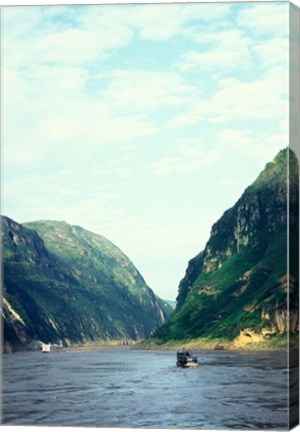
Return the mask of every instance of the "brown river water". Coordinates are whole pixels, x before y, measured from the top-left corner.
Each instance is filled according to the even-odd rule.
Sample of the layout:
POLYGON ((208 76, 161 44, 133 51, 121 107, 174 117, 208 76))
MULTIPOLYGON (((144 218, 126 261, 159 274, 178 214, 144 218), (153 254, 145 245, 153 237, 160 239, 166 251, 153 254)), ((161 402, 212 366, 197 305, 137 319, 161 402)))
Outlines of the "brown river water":
POLYGON ((219 429, 286 429, 288 420, 287 403, 288 394, 286 353, 280 352, 267 353, 216 351, 193 351, 201 365, 197 368, 185 369, 176 367, 176 351, 136 351, 128 349, 109 348, 104 350, 82 351, 68 351, 60 353, 22 352, 2 355, 2 425, 87 426, 124 428, 219 429))

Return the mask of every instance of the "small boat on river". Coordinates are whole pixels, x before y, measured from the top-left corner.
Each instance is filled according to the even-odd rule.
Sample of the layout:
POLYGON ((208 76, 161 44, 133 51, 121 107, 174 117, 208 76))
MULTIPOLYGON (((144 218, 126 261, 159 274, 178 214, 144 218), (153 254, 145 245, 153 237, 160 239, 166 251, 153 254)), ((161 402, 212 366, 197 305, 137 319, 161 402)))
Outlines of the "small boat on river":
POLYGON ((42 351, 42 353, 61 352, 65 350, 64 349, 63 345, 60 345, 48 343, 49 344, 42 343, 41 349, 42 351))
POLYGON ((187 368, 190 367, 197 367, 199 366, 197 357, 192 355, 187 351, 186 350, 182 350, 177 352, 177 360, 176 365, 179 367, 187 368))

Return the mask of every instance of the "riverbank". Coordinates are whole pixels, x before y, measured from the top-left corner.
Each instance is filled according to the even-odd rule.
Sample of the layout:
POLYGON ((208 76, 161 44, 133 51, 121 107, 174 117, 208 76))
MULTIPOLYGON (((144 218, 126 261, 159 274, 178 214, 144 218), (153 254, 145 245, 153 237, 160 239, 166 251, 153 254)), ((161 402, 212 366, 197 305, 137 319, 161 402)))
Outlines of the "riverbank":
POLYGON ((113 344, 85 344, 87 345, 79 346, 75 346, 77 345, 67 347, 63 350, 66 352, 70 352, 72 353, 74 352, 78 353, 83 352, 100 352, 127 351, 131 349, 132 349, 133 345, 113 344))
MULTIPOLYGON (((129 349, 137 343, 137 341, 129 340, 110 340, 106 341, 102 340, 98 340, 94 341, 85 341, 81 343, 72 343, 70 342, 62 344, 65 352, 77 352, 100 351, 107 351, 125 349, 129 349)), ((32 341, 24 345, 18 344, 14 345, 10 344, 2 344, 2 354, 8 354, 16 352, 20 352, 41 351, 42 342, 38 341, 32 341)))
MULTIPOLYGON (((287 351, 288 347, 287 336, 274 336, 267 339, 248 342, 247 339, 240 339, 231 341, 226 339, 222 339, 202 338, 192 339, 172 340, 165 342, 159 339, 151 338, 140 341, 126 340, 128 341, 118 340, 113 340, 105 341, 101 340, 93 341, 86 341, 82 343, 73 344, 69 344, 64 347, 64 352, 84 352, 111 351, 123 349, 128 350, 179 350, 184 348, 191 350, 219 350, 242 351, 287 351)), ((23 346, 2 346, 2 353, 12 353, 18 351, 40 351, 41 349, 38 342, 23 346)), ((290 340, 289 348, 291 349, 298 346, 298 338, 294 335, 290 340)))
MULTIPOLYGON (((224 339, 216 339, 204 338, 176 340, 172 340, 164 343, 164 342, 158 339, 148 339, 140 342, 134 345, 133 349, 138 350, 179 350, 183 348, 191 350, 219 350, 242 351, 288 351, 288 345, 287 338, 283 336, 275 336, 268 339, 250 342, 238 343, 237 342, 224 339)), ((297 347, 298 339, 293 337, 290 343, 290 348, 294 348, 297 347)))

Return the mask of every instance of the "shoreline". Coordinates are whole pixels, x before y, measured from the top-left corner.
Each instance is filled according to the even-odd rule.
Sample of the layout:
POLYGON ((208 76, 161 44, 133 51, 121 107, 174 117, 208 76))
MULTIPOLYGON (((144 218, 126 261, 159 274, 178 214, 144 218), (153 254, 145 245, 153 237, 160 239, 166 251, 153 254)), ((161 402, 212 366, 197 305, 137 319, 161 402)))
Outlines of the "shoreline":
POLYGON ((132 346, 128 345, 118 345, 116 344, 112 345, 106 344, 108 345, 102 344, 96 345, 92 345, 86 344, 88 345, 78 346, 71 346, 64 348, 64 352, 74 353, 87 352, 102 352, 123 351, 130 351, 132 346))
MULTIPOLYGON (((229 352, 242 352, 247 353, 245 352, 251 353, 249 352, 255 353, 278 352, 288 352, 288 348, 275 347, 269 348, 271 347, 260 347, 262 348, 254 347, 246 347, 232 348, 216 349, 211 347, 195 346, 191 347, 187 345, 170 346, 166 346, 160 345, 162 346, 148 346, 138 347, 132 348, 132 350, 141 351, 178 351, 183 349, 193 351, 213 351, 222 353, 229 352)), ((291 351, 295 347, 291 347, 291 351)))
MULTIPOLYGON (((197 351, 198 352, 212 351, 220 353, 236 352, 245 353, 259 353, 263 354, 264 353, 277 352, 288 353, 289 350, 286 347, 285 349, 276 347, 270 348, 260 348, 254 347, 217 350, 213 348, 203 347, 195 347, 191 348, 187 346, 170 347, 162 346, 151 347, 147 346, 140 348, 134 347, 125 347, 121 345, 115 346, 108 346, 100 345, 93 347, 89 346, 85 347, 67 347, 62 350, 61 353, 70 354, 74 353, 78 354, 82 353, 95 352, 101 353, 106 352, 145 351, 166 351, 175 352, 184 348, 185 349, 193 352, 197 351)), ((2 355, 6 355, 20 353, 30 353, 39 352, 43 354, 41 350, 37 349, 25 349, 19 349, 8 352, 2 352, 2 355)), ((297 347, 291 347, 290 351, 291 351, 297 347)))
POLYGON ((138 350, 180 350, 184 349, 202 351, 237 351, 248 352, 252 351, 259 352, 264 352, 279 351, 286 352, 297 347, 297 341, 293 344, 288 344, 288 339, 286 338, 270 339, 242 344, 238 344, 234 341, 226 340, 214 339, 198 338, 200 339, 175 341, 175 340, 163 343, 153 340, 146 340, 136 344, 133 349, 138 350))
MULTIPOLYGON (((63 352, 78 352, 99 351, 103 351, 124 350, 128 350, 134 345, 139 342, 133 341, 129 341, 125 344, 123 340, 106 341, 100 340, 98 341, 88 341, 81 343, 76 343, 72 344, 64 345, 63 352)), ((2 354, 9 354, 19 352, 42 352, 41 349, 42 342, 38 341, 33 341, 25 345, 8 345, 2 344, 2 354)))
MULTIPOLYGON (((81 343, 67 344, 62 351, 71 353, 90 352, 142 350, 165 351, 175 351, 184 349, 202 351, 219 351, 264 352, 279 351, 286 352, 297 348, 297 339, 289 340, 285 337, 277 337, 248 343, 238 344, 231 340, 202 338, 183 340, 172 340, 164 343, 160 340, 156 339, 146 339, 138 341, 128 340, 115 340, 105 341, 101 340, 95 341, 86 341, 81 343)), ((7 354, 17 352, 30 352, 41 351, 41 343, 38 341, 34 341, 26 345, 20 346, 6 345, 2 345, 2 354, 7 354)))
MULTIPOLYGON (((291 351, 297 347, 295 346, 270 345, 266 344, 250 344, 237 347, 229 346, 222 348, 216 348, 215 345, 207 344, 186 343, 170 344, 147 344, 142 342, 138 342, 130 345, 116 344, 117 343, 112 344, 96 343, 91 344, 89 343, 81 345, 71 345, 63 348, 62 352, 67 353, 101 352, 138 351, 176 351, 184 349, 192 351, 212 351, 221 352, 254 352, 258 353, 269 352, 286 352, 291 351)), ((40 348, 24 347, 11 347, 11 350, 2 350, 2 354, 11 354, 19 352, 42 352, 40 348)))

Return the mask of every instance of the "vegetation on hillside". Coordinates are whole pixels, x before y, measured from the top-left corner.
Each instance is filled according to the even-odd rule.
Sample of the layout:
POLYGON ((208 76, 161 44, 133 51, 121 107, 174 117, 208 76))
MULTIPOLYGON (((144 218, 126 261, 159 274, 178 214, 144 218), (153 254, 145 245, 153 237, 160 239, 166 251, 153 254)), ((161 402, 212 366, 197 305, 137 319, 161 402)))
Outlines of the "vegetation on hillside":
POLYGON ((14 345, 28 344, 31 340, 72 343, 78 343, 95 340, 129 339, 136 340, 148 336, 163 323, 172 310, 170 306, 156 297, 132 263, 119 249, 105 238, 78 227, 69 225, 63 222, 43 221, 21 225, 6 217, 2 217, 2 226, 4 281, 3 303, 4 327, 4 340, 14 345))
POLYGON ((242 332, 249 336, 249 342, 253 342, 255 335, 263 335, 264 339, 278 338, 287 341, 286 334, 289 326, 291 333, 297 333, 298 312, 298 268, 297 261, 299 256, 298 245, 298 162, 294 153, 286 149, 281 151, 273 161, 267 164, 265 169, 231 209, 227 210, 212 228, 210 238, 204 250, 189 262, 185 277, 180 283, 177 301, 177 308, 168 321, 154 335, 156 342, 165 343, 172 341, 191 341, 198 338, 206 338, 217 341, 229 342, 239 338, 242 332), (287 245, 288 245, 287 228, 288 220, 292 231, 289 243, 289 263, 287 245))

